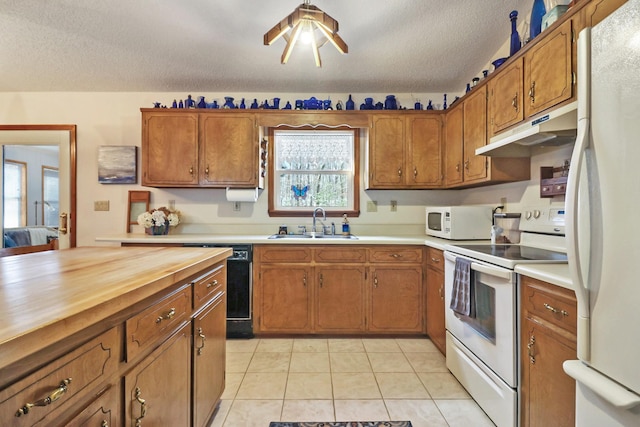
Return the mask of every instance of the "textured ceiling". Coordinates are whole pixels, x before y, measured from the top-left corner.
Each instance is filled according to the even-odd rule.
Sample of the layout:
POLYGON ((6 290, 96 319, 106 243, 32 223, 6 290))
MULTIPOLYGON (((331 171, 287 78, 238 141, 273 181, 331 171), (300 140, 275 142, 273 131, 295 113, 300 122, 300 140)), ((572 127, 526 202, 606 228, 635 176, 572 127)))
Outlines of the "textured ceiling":
POLYGON ((518 10, 522 15, 530 10, 532 0, 318 0, 310 1, 340 23, 339 34, 349 46, 349 54, 341 55, 330 43, 319 49, 324 67, 316 68, 310 51, 295 49, 287 65, 279 64, 285 42, 282 38, 271 46, 263 46, 263 34, 297 7, 301 0, 31 0, 0 0, 0 91, 122 91, 133 92, 156 91, 203 91, 405 93, 459 91, 492 57, 510 35, 509 11, 518 10))

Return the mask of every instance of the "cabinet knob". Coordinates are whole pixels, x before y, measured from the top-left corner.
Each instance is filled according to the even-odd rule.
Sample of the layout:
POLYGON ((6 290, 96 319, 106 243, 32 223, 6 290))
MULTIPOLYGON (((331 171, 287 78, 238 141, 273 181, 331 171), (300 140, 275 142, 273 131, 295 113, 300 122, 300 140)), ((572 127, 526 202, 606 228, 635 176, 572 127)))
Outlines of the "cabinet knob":
POLYGON ((418 173, 417 169, 414 165, 413 174, 415 179, 416 178, 418 173))
POLYGON ((401 168, 398 168, 398 176, 402 176, 402 172, 401 168))
POLYGON ((209 165, 207 165, 205 171, 205 175, 207 175, 208 177, 209 171, 209 165))
POLYGON ((460 163, 457 163, 455 168, 457 173, 458 172, 460 171, 460 163))
POLYGON ((192 165, 189 169, 189 172, 192 176, 194 172, 194 171, 193 167, 192 165))

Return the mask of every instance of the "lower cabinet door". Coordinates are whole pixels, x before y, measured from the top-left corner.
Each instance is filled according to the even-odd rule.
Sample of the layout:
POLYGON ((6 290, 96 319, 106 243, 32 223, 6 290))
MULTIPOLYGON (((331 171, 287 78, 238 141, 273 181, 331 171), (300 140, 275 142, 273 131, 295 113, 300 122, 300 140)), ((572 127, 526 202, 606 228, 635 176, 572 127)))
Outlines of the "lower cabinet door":
POLYGON ((332 267, 318 267, 316 273, 317 304, 316 309, 316 332, 361 332, 365 330, 365 269, 364 265, 356 266, 342 266, 332 267))
POLYGON ((271 265, 263 265, 260 270, 260 283, 254 290, 257 308, 259 312, 258 332, 267 332, 310 333, 312 329, 310 307, 312 282, 311 269, 302 265, 283 265, 273 264, 271 265))
POLYGON ((225 387, 226 326, 226 294, 222 294, 201 311, 193 320, 193 401, 193 427, 206 426, 213 413, 220 399, 225 387))
POLYGON ((125 424, 132 427, 147 426, 190 426, 191 365, 190 361, 191 339, 191 323, 185 323, 182 327, 155 350, 134 367, 125 377, 125 424))
POLYGON ((371 279, 372 283, 370 308, 371 312, 369 326, 369 331, 392 332, 423 332, 423 295, 422 268, 418 266, 390 267, 376 267, 372 269, 371 279))

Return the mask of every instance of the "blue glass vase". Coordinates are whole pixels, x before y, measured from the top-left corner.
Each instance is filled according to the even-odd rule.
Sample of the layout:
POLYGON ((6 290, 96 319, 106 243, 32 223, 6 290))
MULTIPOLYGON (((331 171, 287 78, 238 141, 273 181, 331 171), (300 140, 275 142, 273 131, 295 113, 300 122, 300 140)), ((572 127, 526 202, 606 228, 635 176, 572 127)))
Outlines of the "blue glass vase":
POLYGON ((511 26, 510 49, 510 56, 512 56, 519 51, 521 47, 521 43, 519 34, 517 30, 517 20, 518 12, 514 10, 509 15, 511 22, 511 26))
POLYGON ((352 99, 352 95, 350 94, 347 101, 346 102, 346 110, 354 110, 355 108, 355 104, 353 100, 352 99))
POLYGON ((530 25, 530 38, 531 40, 537 36, 541 32, 542 18, 546 13, 546 9, 543 0, 534 0, 533 6, 531 14, 530 25))

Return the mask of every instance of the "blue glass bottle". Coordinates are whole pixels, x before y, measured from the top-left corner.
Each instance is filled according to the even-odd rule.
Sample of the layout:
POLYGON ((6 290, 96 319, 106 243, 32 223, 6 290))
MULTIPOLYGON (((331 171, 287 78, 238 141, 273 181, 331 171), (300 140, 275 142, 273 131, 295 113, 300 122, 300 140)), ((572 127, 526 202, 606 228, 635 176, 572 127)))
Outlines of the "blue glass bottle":
POLYGON ((510 56, 512 56, 519 51, 521 47, 521 43, 519 34, 517 30, 517 19, 518 13, 515 9, 509 15, 511 22, 511 27, 510 50, 510 56))
POLYGON ((541 32, 542 18, 546 13, 546 9, 543 0, 534 0, 533 6, 531 14, 530 25, 530 38, 531 40, 537 36, 541 32))
POLYGON ((352 95, 350 94, 347 101, 346 102, 346 110, 354 110, 355 108, 355 104, 353 100, 352 99, 352 95))

